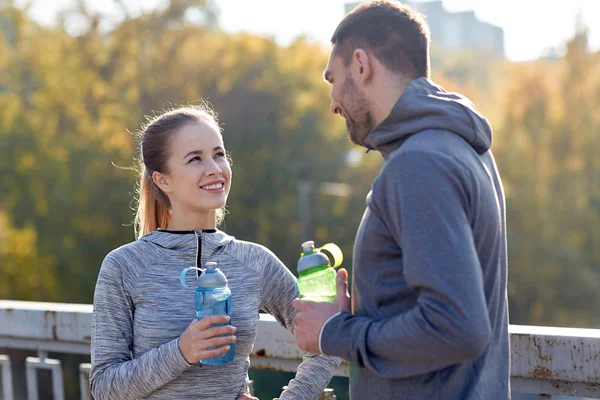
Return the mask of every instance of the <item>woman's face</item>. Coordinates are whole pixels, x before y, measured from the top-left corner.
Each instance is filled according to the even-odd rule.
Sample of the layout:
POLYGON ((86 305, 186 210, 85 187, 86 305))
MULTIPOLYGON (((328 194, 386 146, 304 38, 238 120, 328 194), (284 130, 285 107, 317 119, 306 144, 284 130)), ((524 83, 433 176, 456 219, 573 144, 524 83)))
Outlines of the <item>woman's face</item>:
POLYGON ((206 122, 199 122, 181 127, 171 138, 170 147, 170 156, 167 162, 168 174, 156 174, 155 181, 168 196, 173 210, 181 210, 186 213, 209 212, 222 208, 226 203, 231 184, 231 169, 226 154, 221 134, 214 125, 206 122))

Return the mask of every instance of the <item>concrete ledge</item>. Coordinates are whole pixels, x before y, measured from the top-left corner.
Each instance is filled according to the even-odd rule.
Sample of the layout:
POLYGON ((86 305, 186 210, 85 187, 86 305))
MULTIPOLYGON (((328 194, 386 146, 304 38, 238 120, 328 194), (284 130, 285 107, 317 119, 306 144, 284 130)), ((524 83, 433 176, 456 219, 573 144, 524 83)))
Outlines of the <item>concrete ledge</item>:
POLYGON ((600 330, 528 326, 514 326, 510 326, 511 341, 511 376, 518 378, 536 379, 552 381, 575 382, 590 384, 600 384, 600 330))
MULTIPOLYGON (((574 391, 579 395, 600 398, 600 330, 510 325, 511 361, 513 384, 517 390, 527 392, 533 390, 550 390, 554 393, 568 395, 574 391)), ((0 300, 0 347, 84 354, 89 354, 92 305, 14 301, 0 300)), ((261 314, 257 337, 251 359, 252 367, 294 372, 304 353, 296 346, 295 337, 280 326, 271 315, 261 314)), ((348 376, 348 365, 344 362, 335 373, 340 376, 348 376)))

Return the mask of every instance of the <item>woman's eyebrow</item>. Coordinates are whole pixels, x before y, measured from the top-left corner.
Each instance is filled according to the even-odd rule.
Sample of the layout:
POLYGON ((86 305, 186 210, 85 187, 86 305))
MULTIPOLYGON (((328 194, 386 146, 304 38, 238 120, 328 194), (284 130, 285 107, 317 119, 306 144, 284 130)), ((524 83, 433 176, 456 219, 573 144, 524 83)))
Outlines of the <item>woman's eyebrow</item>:
MULTIPOLYGON (((184 159, 191 155, 201 155, 203 154, 202 150, 194 150, 189 152, 183 157, 184 159)), ((221 146, 217 146, 213 148, 213 151, 219 150, 223 150, 225 149, 221 146)))
POLYGON ((183 157, 184 159, 191 155, 201 155, 203 152, 200 150, 194 150, 189 152, 183 157))

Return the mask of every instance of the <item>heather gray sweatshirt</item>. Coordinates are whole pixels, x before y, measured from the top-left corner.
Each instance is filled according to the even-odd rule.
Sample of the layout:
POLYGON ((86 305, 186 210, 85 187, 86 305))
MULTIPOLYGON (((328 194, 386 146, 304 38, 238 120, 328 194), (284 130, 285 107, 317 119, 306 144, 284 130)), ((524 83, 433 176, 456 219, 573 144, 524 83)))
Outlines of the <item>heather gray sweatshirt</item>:
MULTIPOLYGON (((93 396, 98 400, 151 399, 195 399, 232 400, 247 392, 247 373, 250 363, 249 358, 257 332, 260 308, 271 314, 285 327, 293 333, 295 313, 290 303, 298 294, 296 279, 274 254, 260 245, 237 240, 220 231, 201 231, 179 232, 155 231, 108 254, 101 267, 94 295, 91 354, 92 364, 90 383, 93 396), (178 348, 178 338, 195 317, 194 292, 181 287, 179 276, 183 268, 198 265, 202 266, 209 261, 215 261, 227 277, 232 294, 232 324, 237 328, 236 355, 232 363, 220 366, 189 365, 178 348)), ((307 354, 282 399, 317 399, 331 378, 340 359, 307 354)), ((194 276, 190 272, 188 284, 193 285, 194 276)))
POLYGON ((367 198, 367 207, 358 231, 354 249, 352 301, 354 315, 342 313, 329 321, 323 329, 320 345, 324 354, 339 356, 351 361, 351 399, 504 400, 509 399, 509 342, 506 286, 507 268, 505 201, 501 181, 491 151, 491 129, 485 118, 478 114, 469 100, 457 94, 447 92, 429 80, 421 78, 410 82, 388 117, 367 136, 367 145, 381 152, 385 162, 367 198))

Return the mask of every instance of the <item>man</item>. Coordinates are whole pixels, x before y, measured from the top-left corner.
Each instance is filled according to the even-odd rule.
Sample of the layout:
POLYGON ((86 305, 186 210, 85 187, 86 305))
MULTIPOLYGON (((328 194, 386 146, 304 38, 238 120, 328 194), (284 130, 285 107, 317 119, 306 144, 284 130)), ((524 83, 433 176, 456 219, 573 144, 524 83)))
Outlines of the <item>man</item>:
POLYGON ((419 15, 404 5, 393 1, 373 1, 361 5, 342 20, 332 37, 333 48, 324 77, 332 86, 331 111, 345 118, 351 141, 383 155, 385 162, 367 197, 367 207, 358 231, 355 244, 351 309, 347 289, 347 273, 343 270, 338 273, 338 297, 333 304, 294 300, 297 311, 297 344, 304 350, 343 358, 350 361, 350 393, 352 399, 483 399, 510 399, 508 313, 506 289, 507 271, 505 204, 501 181, 490 149, 492 138, 489 123, 464 96, 445 91, 429 79, 429 30, 419 15))

